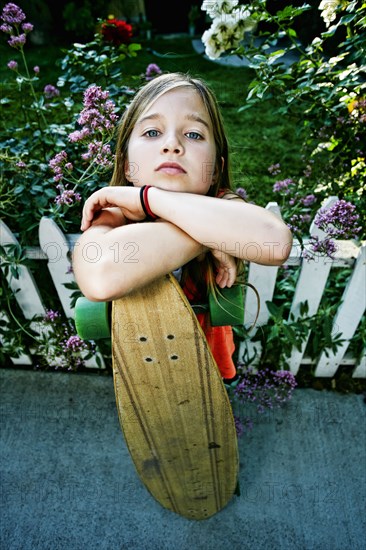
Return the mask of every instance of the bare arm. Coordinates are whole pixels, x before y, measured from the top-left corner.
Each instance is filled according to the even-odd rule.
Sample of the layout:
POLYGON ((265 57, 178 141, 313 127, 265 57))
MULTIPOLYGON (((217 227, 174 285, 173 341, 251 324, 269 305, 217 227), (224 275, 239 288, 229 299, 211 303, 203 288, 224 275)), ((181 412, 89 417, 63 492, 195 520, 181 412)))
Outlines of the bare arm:
POLYGON ((76 279, 80 288, 84 295, 92 300, 101 301, 112 300, 127 294, 136 288, 144 286, 153 280, 174 270, 201 254, 205 248, 173 224, 164 221, 126 225, 119 227, 113 227, 104 224, 99 221, 88 229, 80 238, 76 244, 73 255, 73 266, 76 279))
POLYGON ((212 250, 217 258, 217 252, 265 265, 280 265, 285 261, 291 248, 292 236, 286 225, 274 215, 264 209, 242 201, 226 200, 185 193, 176 193, 153 188, 149 189, 149 201, 152 211, 162 219, 158 222, 127 225, 122 227, 111 223, 110 219, 104 224, 104 209, 116 204, 121 215, 134 220, 144 219, 139 196, 139 188, 107 187, 93 194, 86 202, 83 213, 82 228, 85 232, 79 240, 74 253, 74 270, 79 286, 85 295, 96 300, 109 300, 123 295, 181 266, 208 249, 212 250), (101 216, 94 221, 95 213, 102 211, 101 216))
POLYGON ((286 224, 275 215, 261 207, 238 200, 225 200, 204 196, 185 193, 171 193, 152 187, 149 191, 149 201, 152 211, 157 215, 178 226, 194 239, 211 249, 220 250, 238 258, 264 265, 281 265, 288 257, 292 243, 292 235, 286 224))

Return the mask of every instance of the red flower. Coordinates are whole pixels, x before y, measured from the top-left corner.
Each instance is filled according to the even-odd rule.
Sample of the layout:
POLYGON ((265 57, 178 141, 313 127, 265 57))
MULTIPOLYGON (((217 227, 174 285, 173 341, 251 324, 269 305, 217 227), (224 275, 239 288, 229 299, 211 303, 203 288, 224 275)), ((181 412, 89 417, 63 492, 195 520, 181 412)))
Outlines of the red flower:
POLYGON ((101 26, 101 32, 105 41, 111 42, 115 45, 125 44, 129 43, 132 36, 132 25, 127 23, 123 20, 114 19, 110 19, 110 20, 103 22, 101 26))

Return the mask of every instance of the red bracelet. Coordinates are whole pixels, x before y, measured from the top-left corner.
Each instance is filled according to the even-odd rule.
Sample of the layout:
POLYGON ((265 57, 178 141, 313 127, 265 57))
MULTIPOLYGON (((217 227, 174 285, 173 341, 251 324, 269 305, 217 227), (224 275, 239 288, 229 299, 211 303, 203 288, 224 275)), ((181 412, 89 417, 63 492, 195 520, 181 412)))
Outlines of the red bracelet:
POLYGON ((150 207, 148 199, 148 191, 151 187, 150 185, 146 185, 141 188, 142 193, 140 195, 141 200, 143 209, 144 211, 147 215, 147 219, 151 221, 151 220, 155 220, 159 217, 153 213, 150 207))

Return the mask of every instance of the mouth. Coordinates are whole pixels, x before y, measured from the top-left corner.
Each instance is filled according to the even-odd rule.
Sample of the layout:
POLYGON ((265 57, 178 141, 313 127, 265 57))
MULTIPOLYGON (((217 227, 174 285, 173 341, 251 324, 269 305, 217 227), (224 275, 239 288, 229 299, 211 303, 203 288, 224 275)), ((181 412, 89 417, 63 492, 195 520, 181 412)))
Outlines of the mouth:
POLYGON ((158 172, 162 172, 167 174, 170 175, 185 174, 187 172, 178 163, 170 162, 165 162, 160 165, 156 170, 158 172))

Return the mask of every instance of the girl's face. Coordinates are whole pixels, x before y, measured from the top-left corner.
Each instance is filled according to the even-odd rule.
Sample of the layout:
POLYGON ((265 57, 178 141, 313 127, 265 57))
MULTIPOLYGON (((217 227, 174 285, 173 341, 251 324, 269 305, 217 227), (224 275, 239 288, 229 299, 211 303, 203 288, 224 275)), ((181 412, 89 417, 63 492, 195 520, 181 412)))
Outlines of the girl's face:
POLYGON ((125 167, 126 178, 136 186, 151 185, 168 191, 186 192, 205 195, 214 182, 215 172, 216 149, 213 134, 212 125, 206 109, 198 93, 190 87, 180 87, 163 94, 139 117, 130 137, 128 148, 128 161, 125 167))

